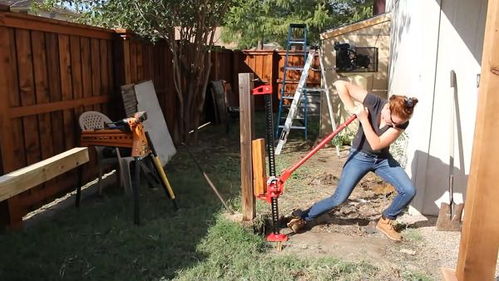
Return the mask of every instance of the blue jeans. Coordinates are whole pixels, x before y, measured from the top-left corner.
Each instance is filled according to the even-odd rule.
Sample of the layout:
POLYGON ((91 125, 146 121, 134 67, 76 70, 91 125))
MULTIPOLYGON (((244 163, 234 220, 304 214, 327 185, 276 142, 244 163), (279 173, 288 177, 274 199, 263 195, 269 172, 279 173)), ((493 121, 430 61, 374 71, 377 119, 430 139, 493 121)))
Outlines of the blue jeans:
POLYGON ((387 209, 383 211, 383 217, 390 219, 395 219, 411 201, 415 195, 416 191, 415 187, 405 172, 397 161, 391 156, 388 158, 378 158, 377 156, 365 153, 361 151, 352 150, 347 160, 344 165, 340 180, 336 189, 333 195, 318 202, 313 205, 300 216, 308 222, 346 201, 359 181, 369 172, 373 171, 385 181, 394 186, 398 194, 387 209))

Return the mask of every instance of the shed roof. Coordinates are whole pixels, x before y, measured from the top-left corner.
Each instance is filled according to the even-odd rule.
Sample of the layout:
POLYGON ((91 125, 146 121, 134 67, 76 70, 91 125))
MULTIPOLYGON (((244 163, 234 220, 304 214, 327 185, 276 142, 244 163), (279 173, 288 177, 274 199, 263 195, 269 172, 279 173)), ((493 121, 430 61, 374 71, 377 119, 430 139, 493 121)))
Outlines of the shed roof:
POLYGON ((340 27, 328 30, 320 34, 321 39, 326 39, 330 38, 347 33, 361 29, 379 24, 385 22, 390 21, 390 15, 389 13, 385 13, 371 18, 354 23, 340 27))

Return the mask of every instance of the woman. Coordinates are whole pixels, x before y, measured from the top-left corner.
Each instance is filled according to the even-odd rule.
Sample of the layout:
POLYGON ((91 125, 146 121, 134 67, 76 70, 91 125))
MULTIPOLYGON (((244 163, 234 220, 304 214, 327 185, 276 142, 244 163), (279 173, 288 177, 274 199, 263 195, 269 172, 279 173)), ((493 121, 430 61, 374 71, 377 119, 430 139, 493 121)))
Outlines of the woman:
POLYGON ((298 217, 291 220, 287 225, 295 232, 301 231, 313 219, 346 201, 359 181, 370 171, 374 172, 387 182, 393 185, 398 193, 388 208, 382 212, 382 216, 375 227, 389 238, 396 241, 401 241, 401 235, 393 228, 393 223, 396 218, 412 200, 416 191, 414 186, 405 172, 389 152, 389 147, 401 134, 407 128, 415 106, 419 100, 415 98, 409 98, 402 96, 391 96, 388 101, 369 93, 365 90, 348 82, 338 80, 334 85, 343 104, 350 113, 355 114, 360 122, 358 131, 352 143, 352 148, 349 156, 344 165, 339 183, 333 195, 316 203, 307 210, 303 211, 298 217), (354 100, 363 104, 355 107, 354 100))

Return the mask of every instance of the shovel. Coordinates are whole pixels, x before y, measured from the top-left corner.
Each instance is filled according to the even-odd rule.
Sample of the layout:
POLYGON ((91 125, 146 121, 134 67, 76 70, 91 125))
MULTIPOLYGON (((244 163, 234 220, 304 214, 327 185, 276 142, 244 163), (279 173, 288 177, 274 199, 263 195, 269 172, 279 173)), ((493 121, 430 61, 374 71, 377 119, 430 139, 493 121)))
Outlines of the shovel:
POLYGON ((450 81, 452 92, 451 100, 450 129, 449 159, 449 180, 448 185, 449 199, 449 203, 441 203, 441 208, 440 208, 436 224, 436 229, 439 231, 461 231, 461 220, 464 204, 455 204, 453 198, 454 172, 454 130, 455 108, 456 80, 456 76, 455 72, 451 69, 450 81))

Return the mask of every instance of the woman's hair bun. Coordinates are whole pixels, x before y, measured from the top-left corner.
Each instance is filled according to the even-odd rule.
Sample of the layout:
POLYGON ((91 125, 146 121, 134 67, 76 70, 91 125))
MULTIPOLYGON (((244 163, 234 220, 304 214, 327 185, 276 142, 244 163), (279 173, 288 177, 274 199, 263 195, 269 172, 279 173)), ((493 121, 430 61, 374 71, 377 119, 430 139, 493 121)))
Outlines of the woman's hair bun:
POLYGON ((418 103, 418 99, 414 97, 406 97, 404 100, 404 104, 406 108, 412 108, 418 103))

